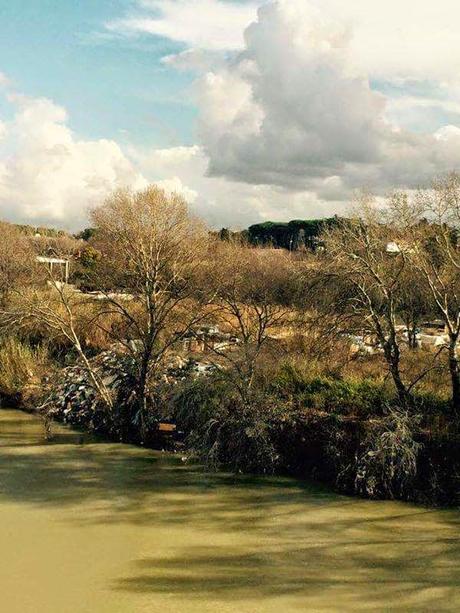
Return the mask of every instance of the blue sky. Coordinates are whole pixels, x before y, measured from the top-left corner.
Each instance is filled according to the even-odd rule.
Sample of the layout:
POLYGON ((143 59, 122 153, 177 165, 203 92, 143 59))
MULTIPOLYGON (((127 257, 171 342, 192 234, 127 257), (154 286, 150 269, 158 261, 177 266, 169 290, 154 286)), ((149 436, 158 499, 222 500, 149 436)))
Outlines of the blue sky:
MULTIPOLYGON (((119 141, 128 140, 137 143, 167 146, 193 143, 196 110, 190 99, 189 87, 192 79, 191 75, 171 70, 160 63, 162 57, 180 50, 185 45, 162 38, 139 34, 135 39, 119 37, 104 37, 104 24, 123 15, 133 4, 125 0, 24 0, 20 3, 0 0, 0 46, 1 70, 11 78, 18 89, 26 95, 48 97, 66 108, 69 114, 71 127, 84 138, 113 138, 119 141)), ((3 102, 3 112, 9 112, 7 103, 3 102)))
POLYGON ((383 199, 391 190, 424 188, 436 174, 460 168, 460 6, 457 0, 352 0, 63 0, 0 0, 0 218, 74 228, 88 224, 88 210, 100 203, 112 190, 125 185, 137 190, 154 181, 167 191, 180 192, 195 211, 214 227, 241 227, 267 219, 315 218, 345 212, 357 189, 364 187, 383 199))

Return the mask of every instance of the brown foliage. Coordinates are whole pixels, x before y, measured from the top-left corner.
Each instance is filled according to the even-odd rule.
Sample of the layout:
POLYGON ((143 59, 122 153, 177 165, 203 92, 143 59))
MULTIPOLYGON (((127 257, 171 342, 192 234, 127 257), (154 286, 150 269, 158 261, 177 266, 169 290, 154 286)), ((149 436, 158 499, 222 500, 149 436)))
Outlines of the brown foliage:
POLYGON ((19 287, 33 283, 36 279, 37 267, 35 260, 35 255, 30 240, 26 237, 14 226, 4 222, 0 222, 0 302, 4 307, 11 293, 19 287))

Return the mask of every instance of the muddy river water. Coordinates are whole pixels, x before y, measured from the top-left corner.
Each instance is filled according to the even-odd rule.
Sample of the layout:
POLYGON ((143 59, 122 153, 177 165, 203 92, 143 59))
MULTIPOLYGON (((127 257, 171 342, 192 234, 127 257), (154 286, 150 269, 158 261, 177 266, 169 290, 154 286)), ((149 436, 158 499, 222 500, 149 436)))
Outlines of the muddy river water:
POLYGON ((201 613, 205 612, 260 613, 314 611, 460 611, 460 511, 438 510, 391 502, 372 502, 340 496, 320 487, 285 478, 260 478, 209 473, 182 462, 181 458, 131 446, 101 441, 60 426, 54 426, 54 440, 45 442, 41 420, 18 411, 0 409, 0 611, 7 613, 117 613, 148 612, 201 613))

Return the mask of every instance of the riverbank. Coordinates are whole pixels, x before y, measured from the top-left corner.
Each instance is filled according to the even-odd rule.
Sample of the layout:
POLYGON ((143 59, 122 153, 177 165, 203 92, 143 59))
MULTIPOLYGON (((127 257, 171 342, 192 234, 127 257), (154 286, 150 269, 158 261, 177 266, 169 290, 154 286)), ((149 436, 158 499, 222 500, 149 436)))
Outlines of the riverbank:
POLYGON ((10 613, 87 613, 138 613, 142 611, 173 613, 234 613, 316 611, 456 611, 460 607, 459 546, 460 517, 457 511, 426 509, 403 503, 367 501, 338 495, 325 488, 283 477, 258 477, 203 471, 200 467, 183 463, 180 457, 97 439, 56 423, 52 442, 44 440, 41 421, 23 412, 0 410, 0 535, 3 569, 0 579, 3 607, 10 613))
POLYGON ((379 386, 368 381, 358 383, 308 376, 289 369, 278 373, 251 407, 243 407, 219 373, 201 377, 176 371, 162 389, 162 411, 141 427, 125 357, 107 351, 95 358, 101 376, 117 400, 113 412, 101 406, 84 370, 77 364, 61 369, 42 391, 36 385, 32 393, 26 393, 28 409, 34 411, 34 393, 40 397, 40 412, 46 423, 53 420, 73 425, 83 431, 98 433, 113 440, 173 451, 180 450, 181 455, 197 459, 215 470, 232 470, 236 473, 273 474, 289 475, 323 483, 339 492, 374 499, 397 499, 431 505, 455 506, 460 504, 460 438, 457 432, 442 428, 428 428, 433 421, 424 420, 420 412, 407 413, 392 404, 392 397, 379 386))
MULTIPOLYGON (((236 472, 249 470, 260 472, 266 470, 324 482, 340 492, 375 499, 396 499, 432 505, 458 506, 460 502, 460 438, 458 430, 431 427, 434 422, 426 409, 422 412, 423 397, 411 412, 402 410, 390 395, 378 385, 365 380, 359 383, 338 379, 304 375, 298 372, 282 372, 272 380, 255 408, 242 410, 233 400, 226 387, 211 379, 192 382, 175 395, 175 416, 181 428, 188 432, 188 443, 216 465, 231 466, 236 472)), ((436 416, 436 405, 433 401, 431 414, 436 416)))

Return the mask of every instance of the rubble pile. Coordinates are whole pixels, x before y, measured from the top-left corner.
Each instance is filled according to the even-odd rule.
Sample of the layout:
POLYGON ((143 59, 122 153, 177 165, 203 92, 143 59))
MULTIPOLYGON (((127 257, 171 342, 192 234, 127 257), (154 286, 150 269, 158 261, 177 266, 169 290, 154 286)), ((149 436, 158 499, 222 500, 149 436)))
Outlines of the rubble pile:
MULTIPOLYGON (((49 416, 63 422, 81 426, 97 431, 111 432, 113 425, 113 418, 99 406, 97 395, 87 370, 81 365, 77 364, 61 370, 56 381, 53 382, 51 393, 46 400, 45 405, 49 416)), ((133 361, 129 356, 117 354, 111 350, 100 354, 92 360, 92 365, 101 381, 113 395, 117 403, 124 404, 128 402, 133 393, 132 377, 133 361)))
MULTIPOLYGON (((136 361, 129 355, 113 351, 105 351, 91 360, 91 364, 99 378, 112 395, 115 409, 111 412, 101 405, 87 370, 82 364, 76 364, 62 369, 50 384, 47 396, 41 406, 49 418, 101 433, 135 439, 139 425, 137 416, 135 382, 133 375, 136 361)), ((190 377, 206 376, 215 371, 215 367, 211 364, 173 355, 165 367, 161 381, 168 388, 190 377)))

